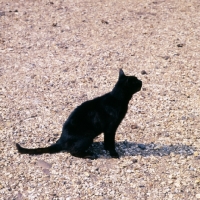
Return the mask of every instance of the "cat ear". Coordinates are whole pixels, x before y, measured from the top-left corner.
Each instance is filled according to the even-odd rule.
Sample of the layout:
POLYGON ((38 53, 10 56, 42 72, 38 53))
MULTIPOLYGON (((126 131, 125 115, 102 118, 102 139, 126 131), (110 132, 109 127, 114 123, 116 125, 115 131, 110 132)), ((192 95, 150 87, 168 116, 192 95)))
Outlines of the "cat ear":
POLYGON ((120 69, 119 72, 119 78, 123 76, 125 76, 125 75, 122 69, 120 69))

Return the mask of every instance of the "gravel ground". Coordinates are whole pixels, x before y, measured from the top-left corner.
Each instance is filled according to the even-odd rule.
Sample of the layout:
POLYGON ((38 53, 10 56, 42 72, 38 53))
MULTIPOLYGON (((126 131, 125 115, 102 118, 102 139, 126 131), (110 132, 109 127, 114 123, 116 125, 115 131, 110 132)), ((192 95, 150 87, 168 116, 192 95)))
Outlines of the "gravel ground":
POLYGON ((119 1, 101 0, 96 1, 92 0, 51 0, 22 1, 0 0, 0 50, 1 54, 0 81, 0 199, 14 199, 18 200, 33 199, 47 199, 71 200, 90 199, 161 200, 193 200, 200 199, 200 48, 200 0, 194 0, 123 0, 119 1), (134 95, 129 105, 129 111, 117 130, 116 141, 117 150, 120 155, 120 159, 112 159, 103 149, 103 136, 97 137, 91 149, 100 156, 97 160, 78 159, 65 152, 33 156, 18 154, 15 147, 15 142, 19 142, 23 147, 43 147, 51 144, 59 138, 64 121, 75 107, 85 101, 101 95, 112 89, 118 77, 118 69, 122 67, 127 75, 135 75, 143 81, 143 87, 142 91, 134 95))

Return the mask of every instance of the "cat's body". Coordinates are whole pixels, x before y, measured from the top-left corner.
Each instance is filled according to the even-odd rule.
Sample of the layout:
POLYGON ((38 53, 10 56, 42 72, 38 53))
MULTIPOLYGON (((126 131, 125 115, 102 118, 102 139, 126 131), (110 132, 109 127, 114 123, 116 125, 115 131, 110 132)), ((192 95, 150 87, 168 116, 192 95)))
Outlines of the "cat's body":
POLYGON ((69 152, 74 156, 83 158, 88 156, 87 150, 92 143, 94 138, 104 132, 104 148, 109 151, 112 157, 118 158, 119 156, 115 149, 115 134, 118 127, 127 112, 129 100, 131 99, 132 95, 140 90, 142 86, 142 82, 133 76, 126 76, 122 70, 120 70, 119 79, 112 91, 100 97, 87 101, 83 103, 74 110, 70 115, 67 120, 64 124, 61 136, 57 142, 49 147, 33 149, 29 149, 23 148, 18 144, 16 144, 17 148, 20 153, 27 154, 55 153, 60 151, 65 150, 69 152))

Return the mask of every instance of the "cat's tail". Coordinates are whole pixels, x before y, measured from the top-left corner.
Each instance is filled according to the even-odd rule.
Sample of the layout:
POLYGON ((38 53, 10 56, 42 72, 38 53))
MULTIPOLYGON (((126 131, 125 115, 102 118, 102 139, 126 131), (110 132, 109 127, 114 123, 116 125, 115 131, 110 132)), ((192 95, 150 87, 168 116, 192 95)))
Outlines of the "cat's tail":
POLYGON ((59 152, 63 150, 61 144, 57 143, 54 144, 48 147, 41 148, 29 149, 21 147, 18 143, 16 143, 16 147, 17 147, 19 153, 24 154, 38 154, 51 153, 55 153, 59 152))

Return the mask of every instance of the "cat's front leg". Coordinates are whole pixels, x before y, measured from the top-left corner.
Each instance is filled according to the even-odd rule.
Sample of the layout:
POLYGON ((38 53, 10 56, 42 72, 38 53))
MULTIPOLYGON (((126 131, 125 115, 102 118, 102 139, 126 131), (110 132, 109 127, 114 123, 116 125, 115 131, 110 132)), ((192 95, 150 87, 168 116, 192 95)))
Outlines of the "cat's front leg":
POLYGON ((119 154, 116 152, 115 147, 115 131, 111 132, 104 132, 104 149, 109 151, 111 157, 114 158, 119 158, 119 154))
POLYGON ((117 150, 109 150, 110 156, 113 158, 119 158, 119 154, 115 151, 117 150))

